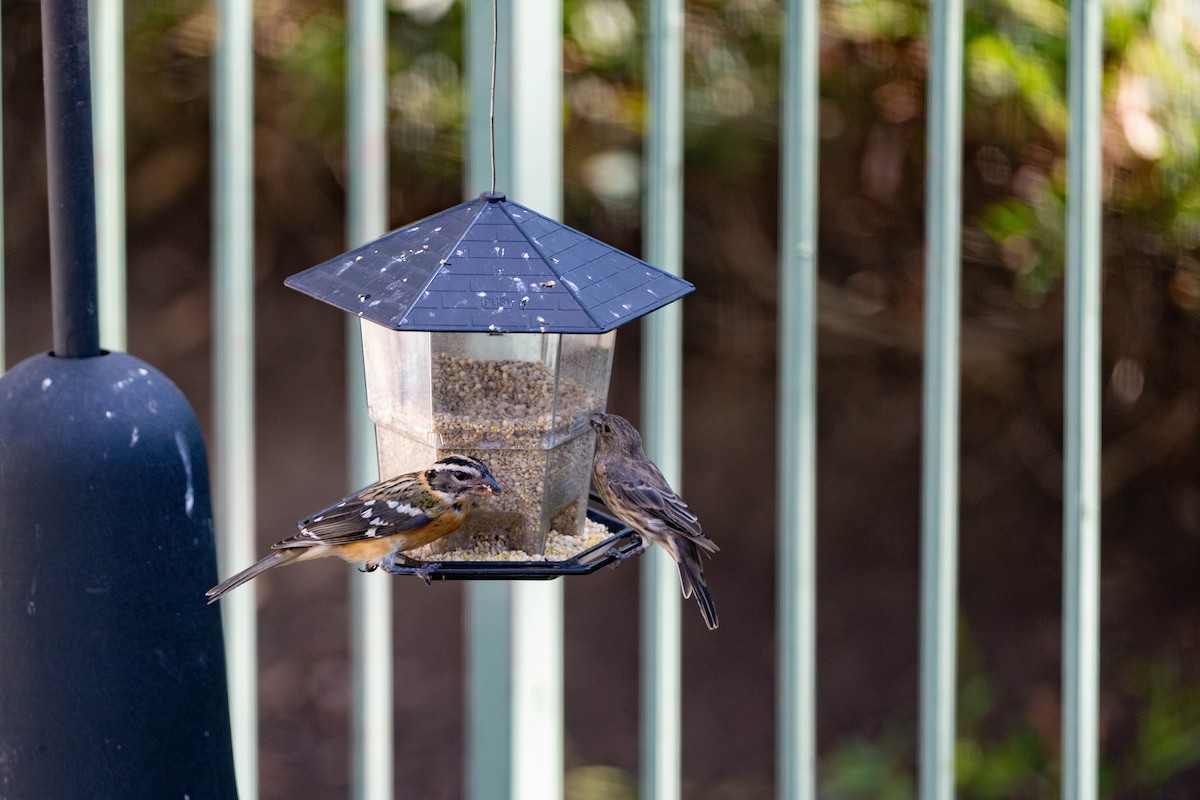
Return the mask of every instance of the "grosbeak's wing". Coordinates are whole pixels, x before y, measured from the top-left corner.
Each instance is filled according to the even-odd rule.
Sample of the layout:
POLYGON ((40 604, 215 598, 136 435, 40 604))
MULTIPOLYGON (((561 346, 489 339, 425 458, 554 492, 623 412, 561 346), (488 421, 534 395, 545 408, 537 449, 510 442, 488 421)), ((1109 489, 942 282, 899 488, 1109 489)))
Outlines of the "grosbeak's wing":
POLYGON ((300 532, 273 545, 273 549, 279 549, 344 544, 383 537, 414 530, 428 524, 432 519, 426 511, 410 503, 379 496, 381 487, 372 486, 298 523, 300 532))
POLYGON ((703 531, 696 516, 682 499, 670 488, 665 479, 651 462, 633 463, 622 461, 609 461, 605 466, 605 480, 611 492, 642 515, 656 519, 685 536, 706 550, 714 551, 719 549, 703 531))

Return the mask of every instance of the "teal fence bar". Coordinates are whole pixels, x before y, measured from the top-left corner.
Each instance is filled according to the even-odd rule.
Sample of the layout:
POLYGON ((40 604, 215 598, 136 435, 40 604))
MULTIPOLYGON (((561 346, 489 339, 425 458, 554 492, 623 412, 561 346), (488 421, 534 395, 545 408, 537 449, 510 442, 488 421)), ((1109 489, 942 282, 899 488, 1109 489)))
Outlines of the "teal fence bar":
MULTIPOLYGON (((346 78, 347 100, 347 241, 352 248, 386 233, 388 220, 387 7, 384 0, 347 0, 348 68, 346 78)), ((353 711, 351 774, 352 797, 358 800, 383 800, 393 797, 394 770, 392 581, 379 574, 365 575, 353 567, 348 570, 350 588, 353 711)), ((346 326, 347 412, 350 492, 375 481, 379 476, 374 428, 367 410, 360 321, 352 316, 346 326)))
MULTIPOLYGON (((472 800, 507 800, 512 797, 512 677, 508 659, 511 652, 510 588, 502 582, 471 583, 465 588, 466 738, 466 796, 472 800)), ((464 174, 464 195, 468 200, 491 187, 491 147, 489 133, 489 96, 492 77, 492 47, 495 23, 491 4, 477 1, 467 4, 465 19, 465 65, 469 105, 464 174)), ((508 87, 512 58, 507 54, 496 60, 497 87, 508 87)), ((506 125, 496 133, 498 153, 509 153, 506 125)), ((498 180, 506 181, 510 162, 504 161, 498 180)), ((505 114, 510 106, 498 104, 505 114)))
MULTIPOLYGON (((6 369, 6 331, 5 278, 4 203, 4 188, 3 169, 0 167, 0 374, 6 369)), ((3 133, 3 99, 2 92, 3 82, 0 78, 0 165, 2 165, 2 157, 4 152, 3 133)), ((4 14, 0 9, 0 20, 4 14)))
MULTIPOLYGON (((214 271, 213 324, 215 453, 214 466, 215 519, 221 572, 224 576, 255 561, 254 415, 253 234, 253 84, 252 5, 241 0, 219 0, 214 72, 213 149, 215 153, 213 243, 214 271)), ((221 600, 226 642, 232 735, 240 800, 255 800, 258 795, 256 595, 253 583, 221 600)))
MULTIPOLYGON (((467 588, 467 796, 473 800, 556 800, 563 793, 562 580, 515 582, 472 581, 467 588)), ((552 217, 561 217, 562 161, 561 0, 500 0, 498 7, 498 56, 496 90, 496 189, 514 201, 552 217)), ((476 1, 468 4, 466 26, 468 63, 469 123, 465 195, 472 198, 491 187, 488 129, 493 29, 490 3, 476 1)))
MULTIPOLYGON (((682 0, 664 0, 647 5, 645 188, 643 202, 644 256, 648 262, 672 274, 682 274, 683 162, 683 42, 684 16, 682 0)), ((641 796, 647 800, 678 800, 681 794, 681 603, 678 570, 670 556, 659 547, 651 547, 642 559, 641 694, 641 796)), ((682 302, 675 302, 643 318, 642 381, 642 426, 647 454, 654 459, 671 485, 681 493, 682 371, 682 302)))
POLYGON ((816 391, 818 180, 819 0, 790 0, 786 3, 782 85, 779 331, 778 490, 778 719, 777 796, 782 800, 816 800, 816 568, 816 391))
POLYGON ((955 758, 956 642, 958 562, 958 485, 960 260, 963 63, 963 8, 961 0, 933 0, 930 11, 926 178, 925 332, 922 441, 921 648, 919 763, 920 800, 951 800, 954 796, 955 758))
POLYGON ((93 119, 97 238, 97 258, 100 337, 102 348, 115 351, 126 351, 126 235, 124 85, 124 17, 122 0, 91 0, 89 13, 93 95, 93 119))
POLYGON ((1099 554, 1101 380, 1100 376, 1101 328, 1101 162, 1101 83, 1103 72, 1103 0, 1072 0, 1070 7, 1068 87, 1069 108, 1066 261, 1065 270, 1066 292, 1064 442, 1063 710, 1062 791, 1063 800, 1095 800, 1098 792, 1099 554))

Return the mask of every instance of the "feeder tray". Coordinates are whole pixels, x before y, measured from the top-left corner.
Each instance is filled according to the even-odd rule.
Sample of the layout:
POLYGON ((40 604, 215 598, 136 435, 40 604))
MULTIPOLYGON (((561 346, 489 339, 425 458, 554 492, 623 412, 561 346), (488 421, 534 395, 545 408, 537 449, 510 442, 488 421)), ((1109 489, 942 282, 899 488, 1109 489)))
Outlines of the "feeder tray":
POLYGON ((608 538, 586 550, 562 561, 463 561, 421 562, 409 565, 397 564, 392 573, 398 575, 415 575, 433 580, 548 580, 566 575, 587 575, 605 566, 614 565, 637 553, 642 544, 640 535, 613 517, 590 507, 586 510, 588 519, 606 526, 612 535, 608 538))

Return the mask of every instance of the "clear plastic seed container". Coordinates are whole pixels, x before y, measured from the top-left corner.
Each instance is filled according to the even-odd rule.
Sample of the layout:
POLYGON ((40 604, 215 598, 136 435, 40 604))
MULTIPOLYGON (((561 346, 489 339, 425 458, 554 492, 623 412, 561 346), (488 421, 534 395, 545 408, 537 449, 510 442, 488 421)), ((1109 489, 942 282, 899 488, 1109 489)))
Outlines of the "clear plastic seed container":
POLYGON ((486 462, 505 491, 502 495, 477 498, 467 524, 443 543, 443 550, 468 546, 471 541, 493 541, 530 554, 542 555, 550 529, 574 536, 583 530, 594 440, 587 419, 605 408, 615 333, 581 334, 398 332, 363 321, 363 341, 370 414, 377 427, 381 474, 389 476, 420 469, 452 452, 473 456, 486 462))

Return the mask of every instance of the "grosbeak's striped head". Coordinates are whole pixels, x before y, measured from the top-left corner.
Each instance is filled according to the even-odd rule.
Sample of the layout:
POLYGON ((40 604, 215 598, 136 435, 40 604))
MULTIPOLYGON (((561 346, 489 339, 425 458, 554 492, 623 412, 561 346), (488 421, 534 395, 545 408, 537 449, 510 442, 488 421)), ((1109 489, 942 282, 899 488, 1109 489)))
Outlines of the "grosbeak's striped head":
POLYGON ((424 471, 424 476, 433 491, 456 497, 468 495, 481 495, 498 494, 502 492, 501 486, 492 475, 487 464, 480 460, 467 456, 455 454, 440 459, 424 471))
POLYGON ((622 454, 630 456, 640 455, 644 457, 640 433, 624 418, 613 414, 597 413, 590 418, 589 423, 597 434, 597 456, 622 454))

